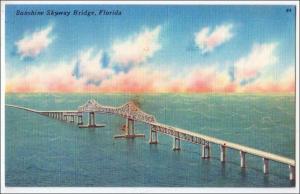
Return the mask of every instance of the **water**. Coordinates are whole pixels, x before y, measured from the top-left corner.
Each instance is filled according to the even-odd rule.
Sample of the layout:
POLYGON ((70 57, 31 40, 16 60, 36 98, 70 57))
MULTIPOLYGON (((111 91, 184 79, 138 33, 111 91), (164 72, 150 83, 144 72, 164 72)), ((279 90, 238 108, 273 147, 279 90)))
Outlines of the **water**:
MULTIPOLYGON (((115 115, 96 115, 97 123, 104 123, 107 127, 94 129, 81 129, 74 125, 25 111, 6 107, 5 114, 5 186, 91 186, 104 187, 111 186, 148 187, 152 186, 159 187, 289 187, 294 186, 294 182, 289 181, 288 166, 270 161, 270 174, 265 176, 262 171, 262 159, 254 156, 246 155, 247 167, 244 171, 239 166, 239 152, 232 150, 228 150, 227 155, 228 162, 222 164, 219 160, 219 149, 216 145, 212 147, 212 158, 208 160, 201 160, 199 145, 181 142, 181 152, 172 152, 172 138, 168 136, 159 134, 159 145, 148 145, 149 127, 141 123, 136 123, 136 132, 146 134, 145 138, 126 139, 113 139, 114 135, 121 133, 120 127, 124 124, 125 120, 115 115)), ((273 95, 218 95, 200 94, 190 95, 164 94, 150 95, 98 94, 6 94, 6 103, 28 107, 40 110, 52 110, 75 109, 91 98, 95 99, 100 103, 106 105, 119 106, 131 99, 138 101, 142 110, 155 116, 159 122, 167 124, 238 143, 295 159, 295 98, 291 95, 283 96, 273 95)), ((83 119, 87 124, 87 115, 83 119)))

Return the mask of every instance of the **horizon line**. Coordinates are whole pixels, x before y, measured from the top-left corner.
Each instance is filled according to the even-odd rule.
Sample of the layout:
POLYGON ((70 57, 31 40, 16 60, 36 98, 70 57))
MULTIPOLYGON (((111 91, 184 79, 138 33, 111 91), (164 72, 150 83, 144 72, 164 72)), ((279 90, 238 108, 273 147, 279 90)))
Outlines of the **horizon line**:
POLYGON ((140 94, 138 95, 145 94, 190 94, 205 94, 203 95, 212 94, 218 94, 235 95, 233 94, 242 95, 287 95, 296 95, 296 93, 295 91, 291 92, 94 92, 96 91, 90 92, 85 92, 79 91, 81 92, 76 91, 72 92, 55 92, 57 91, 51 92, 40 91, 36 91, 34 92, 5 92, 5 94, 140 94))

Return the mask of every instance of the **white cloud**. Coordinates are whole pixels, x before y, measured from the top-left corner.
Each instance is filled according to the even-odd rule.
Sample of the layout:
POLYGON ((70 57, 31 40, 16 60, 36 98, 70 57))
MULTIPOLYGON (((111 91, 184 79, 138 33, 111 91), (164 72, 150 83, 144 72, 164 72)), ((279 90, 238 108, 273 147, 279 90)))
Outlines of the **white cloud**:
POLYGON ((100 81, 107 78, 108 77, 113 74, 113 70, 110 68, 103 68, 101 63, 103 55, 103 51, 101 50, 94 54, 94 49, 89 49, 87 50, 82 52, 79 57, 78 62, 77 60, 78 64, 80 78, 85 80, 88 81, 100 81))
POLYGON ((210 27, 206 27, 202 28, 199 32, 195 33, 195 41, 196 45, 200 48, 203 54, 206 53, 211 52, 215 49, 214 48, 219 46, 227 41, 229 41, 233 36, 232 30, 233 26, 232 24, 222 24, 224 25, 216 26, 212 32, 210 27))
POLYGON ((235 69, 235 76, 237 81, 245 80, 257 77, 260 73, 262 73, 267 69, 265 68, 269 67, 277 62, 278 60, 277 56, 275 54, 275 50, 277 46, 277 43, 267 43, 263 44, 254 44, 250 53, 245 57, 243 57, 236 61, 234 65, 235 69))
POLYGON ((20 40, 15 43, 17 47, 17 51, 19 55, 20 54, 22 58, 25 57, 35 57, 38 55, 52 43, 53 39, 50 35, 53 29, 52 25, 49 25, 49 26, 45 28, 38 31, 36 31, 29 35, 26 35, 20 40))
POLYGON ((134 65, 139 64, 144 62, 149 58, 153 56, 155 52, 159 50, 161 46, 159 42, 159 35, 161 30, 161 26, 158 26, 152 30, 146 29, 138 34, 127 39, 128 40, 122 41, 114 42, 112 46, 112 53, 111 57, 112 61, 110 61, 114 64, 116 63, 122 65, 127 66, 131 64, 134 65))

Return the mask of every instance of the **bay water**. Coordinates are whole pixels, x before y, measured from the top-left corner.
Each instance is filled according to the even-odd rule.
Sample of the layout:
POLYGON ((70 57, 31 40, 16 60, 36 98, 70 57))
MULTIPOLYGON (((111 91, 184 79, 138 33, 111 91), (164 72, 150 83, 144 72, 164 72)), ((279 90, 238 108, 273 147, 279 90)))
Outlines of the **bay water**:
MULTIPOLYGON (((77 124, 72 124, 15 108, 5 107, 5 186, 61 186, 66 187, 73 186, 118 187, 122 186, 135 187, 289 187, 294 186, 294 182, 289 181, 289 170, 287 165, 270 161, 270 175, 264 175, 262 169, 262 158, 246 155, 246 168, 241 170, 239 151, 227 149, 227 160, 225 164, 220 163, 220 148, 216 145, 212 146, 212 157, 208 160, 201 159, 200 146, 181 141, 181 151, 172 151, 172 138, 162 134, 158 135, 159 144, 155 145, 148 144, 149 134, 149 126, 140 122, 135 123, 136 133, 144 133, 146 138, 124 139, 114 139, 113 136, 122 133, 121 126, 125 123, 125 119, 115 115, 103 114, 96 114, 96 123, 107 124, 102 128, 78 128, 77 124)), ((47 94, 5 94, 5 104, 12 104, 40 110, 75 110, 91 98, 104 105, 119 106, 133 99, 140 107, 145 112, 155 116, 158 122, 166 124, 241 144, 290 158, 295 160, 295 95, 226 94, 60 94, 47 94)), ((87 123, 87 115, 84 115, 84 122, 87 123)))

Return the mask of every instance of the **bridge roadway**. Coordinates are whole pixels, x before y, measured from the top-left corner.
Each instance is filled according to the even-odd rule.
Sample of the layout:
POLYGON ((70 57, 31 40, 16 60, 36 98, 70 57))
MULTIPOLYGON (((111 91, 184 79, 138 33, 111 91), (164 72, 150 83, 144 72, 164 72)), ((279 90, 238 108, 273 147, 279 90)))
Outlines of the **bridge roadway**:
POLYGON ((38 114, 49 113, 72 113, 76 114, 79 112, 76 110, 65 110, 49 111, 41 111, 37 110, 24 107, 15 105, 7 104, 6 105, 7 107, 11 107, 24 110, 31 112, 38 113, 38 114))
MULTIPOLYGON (((240 144, 234 143, 216 138, 214 137, 204 135, 190 131, 183 129, 177 128, 159 123, 151 123, 151 125, 168 129, 172 130, 176 133, 185 134, 195 138, 204 139, 205 141, 219 145, 222 145, 228 148, 234 149, 246 153, 264 158, 278 162, 290 165, 295 166, 295 160, 290 159, 282 156, 267 152, 263 151, 253 148, 245 146, 240 144)), ((179 137, 180 139, 194 143, 191 139, 190 137, 190 139, 179 137)), ((164 133, 168 135, 170 134, 164 133)))
POLYGON ((146 123, 150 126, 149 144, 157 144, 158 142, 157 132, 173 137, 173 150, 180 150, 180 140, 202 145, 202 158, 206 159, 210 158, 210 144, 215 144, 220 146, 220 162, 226 162, 226 149, 228 148, 236 150, 240 152, 240 164, 241 168, 246 168, 246 154, 249 154, 263 158, 263 170, 264 174, 269 174, 269 160, 270 160, 289 165, 290 172, 289 176, 290 180, 295 180, 295 160, 275 154, 239 144, 194 132, 163 124, 156 121, 155 117, 144 112, 130 102, 120 107, 112 107, 100 105, 95 100, 90 100, 84 105, 79 107, 78 110, 45 111, 40 111, 20 106, 7 104, 6 106, 21 109, 62 120, 68 121, 69 116, 73 119, 69 122, 74 122, 74 117, 77 117, 78 125, 82 127, 83 126, 82 115, 84 113, 89 113, 89 125, 83 127, 102 127, 95 124, 95 113, 109 113, 116 114, 125 118, 126 118, 125 135, 117 135, 116 138, 127 138, 144 137, 144 134, 134 134, 134 120, 146 123))

